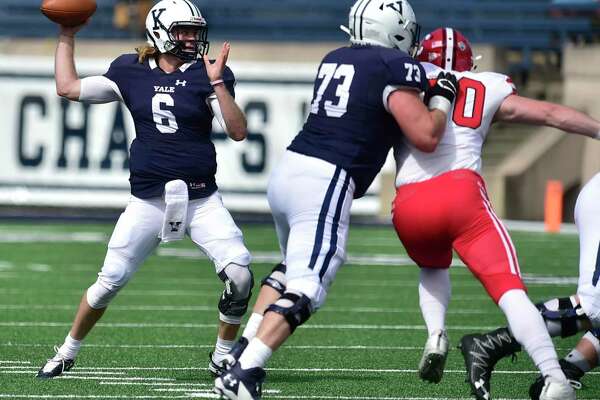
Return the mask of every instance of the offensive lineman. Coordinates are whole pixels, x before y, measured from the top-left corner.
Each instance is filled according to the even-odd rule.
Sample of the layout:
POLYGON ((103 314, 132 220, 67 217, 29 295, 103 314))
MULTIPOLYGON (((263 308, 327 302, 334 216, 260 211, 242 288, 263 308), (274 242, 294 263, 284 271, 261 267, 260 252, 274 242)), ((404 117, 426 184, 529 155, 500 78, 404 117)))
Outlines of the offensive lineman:
POLYGON ((82 297, 76 317, 64 343, 38 372, 38 378, 53 378, 72 368, 83 340, 103 314, 110 302, 126 284, 144 260, 160 243, 181 239, 186 232, 195 244, 213 260, 216 272, 226 287, 219 301, 220 321, 215 351, 210 355, 209 370, 214 373, 232 346, 250 297, 253 280, 249 267, 250 255, 243 242, 242 234, 223 205, 215 180, 216 166, 215 148, 210 139, 213 115, 233 140, 240 141, 247 136, 245 116, 234 101, 234 75, 226 65, 230 47, 226 42, 216 62, 212 63, 207 58, 208 47, 206 22, 197 7, 188 0, 162 0, 152 8, 146 19, 148 45, 138 50, 138 54, 124 54, 114 61, 105 75, 79 79, 74 64, 74 37, 81 26, 70 28, 61 26, 55 58, 55 69, 57 94, 70 100, 91 103, 125 102, 135 122, 136 137, 131 146, 130 169, 131 199, 118 221, 109 243, 105 261, 97 280, 82 297), (196 62, 200 56, 204 62, 196 62))
POLYGON ((261 386, 265 376, 264 367, 274 351, 302 324, 323 305, 328 291, 338 269, 344 261, 351 202, 363 195, 381 168, 392 145, 399 142, 403 135, 421 151, 433 151, 440 139, 456 92, 454 76, 442 73, 437 82, 425 95, 425 105, 418 95, 428 87, 424 71, 419 63, 407 54, 412 52, 418 42, 418 27, 411 7, 406 0, 369 1, 358 0, 351 9, 349 18, 350 46, 335 50, 326 55, 319 67, 310 114, 304 127, 291 144, 269 180, 268 195, 285 264, 286 287, 280 299, 268 306, 256 335, 248 344, 237 361, 215 380, 215 392, 231 400, 255 400, 261 398, 261 386))
MULTIPOLYGON (((421 267, 419 290, 421 310, 429 332, 419 370, 422 379, 439 383, 449 347, 445 327, 445 315, 450 296, 449 269, 453 248, 505 314, 514 337, 521 343, 545 378, 541 399, 570 400, 576 397, 559 365, 557 355, 542 318, 527 296, 521 277, 516 253, 508 233, 494 212, 486 192, 485 184, 479 173, 481 169, 481 147, 493 121, 517 122, 551 126, 569 132, 595 137, 600 129, 598 122, 570 108, 517 96, 509 77, 493 73, 472 73, 473 59, 469 43, 459 32, 450 28, 442 28, 433 32, 424 39, 417 58, 422 61, 430 79, 443 70, 456 72, 459 84, 459 93, 444 136, 435 152, 426 154, 410 145, 396 150, 397 172, 393 222, 399 237, 413 260, 421 267)), ((479 352, 468 342, 462 341, 462 350, 467 360, 468 380, 477 400, 491 399, 489 376, 479 368, 479 352)), ((502 341, 505 337, 499 336, 493 340, 502 341)))

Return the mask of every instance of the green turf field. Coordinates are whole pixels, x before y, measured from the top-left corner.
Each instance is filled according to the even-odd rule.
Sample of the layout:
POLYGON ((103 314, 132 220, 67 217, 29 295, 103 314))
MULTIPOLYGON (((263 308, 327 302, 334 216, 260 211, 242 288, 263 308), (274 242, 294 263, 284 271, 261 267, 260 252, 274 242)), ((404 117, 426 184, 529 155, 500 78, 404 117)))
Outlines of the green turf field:
MULTIPOLYGON (((145 263, 129 285, 114 301, 101 322, 87 339, 73 370, 61 378, 49 381, 37 381, 34 374, 66 336, 83 290, 93 282, 104 257, 106 242, 113 225, 1 224, 0 232, 0 398, 19 399, 140 399, 211 398, 212 380, 205 369, 216 335, 216 306, 222 286, 210 262, 202 257, 189 240, 162 247, 145 263)), ((349 263, 340 270, 324 308, 311 318, 270 361, 264 399, 470 399, 460 352, 454 348, 462 335, 469 332, 491 329, 504 324, 504 317, 465 268, 459 266, 452 268, 453 296, 447 319, 452 347, 443 381, 438 385, 423 383, 417 378, 416 369, 426 337, 417 299, 417 268, 409 265, 404 252, 391 228, 352 227, 349 241, 349 263)), ((513 237, 520 256, 521 268, 528 280, 533 301, 571 294, 576 288, 578 241, 574 235, 551 235, 514 232, 513 237)), ((537 375, 527 356, 522 353, 515 364, 506 359, 498 365, 492 384, 494 399, 527 399, 527 389, 537 375)), ((253 268, 258 280, 270 269, 277 257, 277 244, 272 226, 242 225, 248 246, 255 257, 253 268)), ((577 393, 579 399, 600 399, 600 377, 597 371, 583 378, 584 388, 577 393)), ((555 340, 560 355, 565 355, 576 341, 555 340)))

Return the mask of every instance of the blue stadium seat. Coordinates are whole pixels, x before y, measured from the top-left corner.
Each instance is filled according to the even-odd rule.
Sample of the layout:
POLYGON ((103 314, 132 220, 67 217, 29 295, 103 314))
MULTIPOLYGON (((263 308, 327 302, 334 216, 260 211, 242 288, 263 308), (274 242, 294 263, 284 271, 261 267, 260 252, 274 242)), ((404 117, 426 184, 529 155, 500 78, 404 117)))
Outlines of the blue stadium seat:
MULTIPOLYGON (((494 0, 413 0, 412 4, 424 31, 430 31, 440 26, 452 26, 460 30, 475 43, 488 43, 500 46, 528 51, 540 49, 560 50, 564 41, 572 37, 592 38, 600 33, 598 25, 593 25, 590 17, 580 14, 558 17, 553 14, 557 7, 585 7, 589 10, 597 10, 599 3, 588 0, 494 0)), ((323 41, 346 41, 346 35, 338 29, 340 24, 347 24, 348 11, 354 0, 262 0, 258 1, 238 0, 196 0, 208 21, 211 39, 314 42, 323 41)), ((43 37, 56 35, 56 27, 39 13, 40 0, 0 0, 0 37, 43 37)), ((118 0, 99 0, 97 12, 88 27, 80 33, 82 37, 93 38, 118 39, 132 37, 132 32, 115 29, 112 25, 113 9, 118 0)), ((143 35, 139 32, 133 35, 141 39, 143 35)))

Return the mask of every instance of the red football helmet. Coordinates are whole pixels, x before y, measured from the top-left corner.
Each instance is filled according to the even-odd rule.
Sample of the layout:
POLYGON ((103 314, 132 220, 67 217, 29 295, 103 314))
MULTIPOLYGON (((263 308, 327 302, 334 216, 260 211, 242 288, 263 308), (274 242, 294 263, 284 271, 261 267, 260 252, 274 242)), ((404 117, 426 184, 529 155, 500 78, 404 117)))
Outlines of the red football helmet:
POLYGON ((460 72, 473 70, 473 54, 470 44, 464 35, 457 30, 452 28, 439 28, 425 36, 421 43, 417 53, 417 60, 432 63, 446 70, 452 70, 460 72))

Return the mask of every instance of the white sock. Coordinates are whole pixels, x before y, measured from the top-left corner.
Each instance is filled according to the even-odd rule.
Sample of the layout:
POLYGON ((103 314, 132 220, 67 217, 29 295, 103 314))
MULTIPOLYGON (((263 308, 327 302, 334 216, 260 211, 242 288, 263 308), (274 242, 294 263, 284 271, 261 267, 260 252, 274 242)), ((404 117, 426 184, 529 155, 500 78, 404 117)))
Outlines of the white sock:
POLYGON ((250 341, 255 337, 259 327, 264 317, 263 314, 256 313, 252 313, 250 317, 247 322, 242 335, 244 337, 250 341))
POLYGON ((81 347, 82 341, 76 340, 71 337, 69 333, 66 337, 63 345, 59 348, 58 352, 67 359, 75 359, 81 347))
POLYGON ((273 351, 259 339, 255 337, 250 342, 245 350, 242 354, 239 360, 240 365, 242 369, 248 369, 258 367, 263 368, 272 355, 273 351))
POLYGON ((591 366, 587 359, 576 349, 573 349, 565 358, 566 360, 576 366, 580 369, 585 373, 591 370, 591 366))
POLYGON ((515 338, 524 348, 540 371, 543 376, 549 376, 554 378, 559 381, 566 382, 567 379, 560 367, 557 354, 543 319, 537 309, 531 302, 523 290, 514 289, 507 292, 502 296, 498 304, 507 317, 508 323, 511 331, 515 338))
POLYGON ((428 269, 422 268, 420 271, 419 296, 421 310, 428 332, 429 336, 440 330, 445 330, 445 318, 446 312, 451 295, 451 287, 448 269, 428 269))
POLYGON ((235 340, 225 340, 217 337, 215 348, 212 357, 214 362, 218 363, 227 355, 232 348, 235 343, 235 340))

